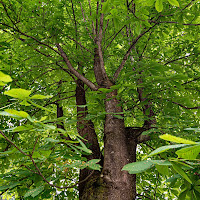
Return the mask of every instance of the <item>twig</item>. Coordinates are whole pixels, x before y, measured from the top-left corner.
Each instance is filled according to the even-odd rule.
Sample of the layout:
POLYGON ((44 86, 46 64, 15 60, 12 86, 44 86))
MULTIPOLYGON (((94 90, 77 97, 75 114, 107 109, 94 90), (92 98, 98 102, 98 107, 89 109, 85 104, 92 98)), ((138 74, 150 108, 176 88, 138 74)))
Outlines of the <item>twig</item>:
POLYGON ((173 103, 180 106, 181 107, 187 109, 200 109, 200 106, 192 107, 188 107, 176 102, 172 101, 172 103, 173 103))
POLYGON ((114 36, 107 46, 106 45, 106 50, 108 48, 113 41, 117 36, 126 26, 125 24, 114 36))
POLYGON ((0 22, 1 25, 8 27, 21 34, 22 35, 23 35, 36 41, 40 44, 45 46, 49 48, 58 54, 61 54, 53 48, 47 44, 40 41, 32 36, 28 35, 25 33, 24 33, 19 30, 12 27, 6 24, 0 22))
POLYGON ((39 135, 36 140, 32 151, 31 155, 32 157, 37 143, 40 136, 41 135, 39 135))
POLYGON ((30 156, 27 154, 16 145, 9 139, 6 137, 4 133, 0 130, 0 134, 11 144, 24 155, 26 156, 30 156))
POLYGON ((124 56, 122 61, 120 65, 116 71, 113 77, 113 79, 115 82, 118 77, 126 62, 132 50, 135 46, 139 39, 153 28, 157 25, 155 23, 154 25, 139 35, 132 43, 128 50, 124 56))

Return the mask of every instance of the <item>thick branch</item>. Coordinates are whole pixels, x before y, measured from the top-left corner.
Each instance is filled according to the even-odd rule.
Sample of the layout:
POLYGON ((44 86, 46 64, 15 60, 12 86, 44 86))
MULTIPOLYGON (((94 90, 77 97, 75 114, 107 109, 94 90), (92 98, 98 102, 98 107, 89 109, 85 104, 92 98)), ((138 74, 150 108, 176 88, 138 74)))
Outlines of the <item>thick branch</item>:
POLYGON ((72 73, 73 74, 79 79, 81 80, 89 87, 93 90, 95 91, 98 90, 98 87, 93 83, 87 79, 77 71, 74 69, 72 65, 67 56, 59 44, 57 43, 56 45, 60 53, 60 54, 63 58, 69 69, 72 73))
MULTIPOLYGON (((100 18, 100 24, 98 38, 97 37, 95 41, 98 47, 98 51, 97 51, 99 62, 98 69, 96 70, 101 70, 101 73, 102 77, 98 77, 104 80, 108 80, 108 77, 105 70, 103 56, 102 47, 101 42, 102 44, 103 32, 103 23, 104 15, 105 14, 101 13, 100 18)), ((97 6, 97 10, 98 12, 98 8, 97 6)), ((103 0, 102 1, 103 3, 103 0)))

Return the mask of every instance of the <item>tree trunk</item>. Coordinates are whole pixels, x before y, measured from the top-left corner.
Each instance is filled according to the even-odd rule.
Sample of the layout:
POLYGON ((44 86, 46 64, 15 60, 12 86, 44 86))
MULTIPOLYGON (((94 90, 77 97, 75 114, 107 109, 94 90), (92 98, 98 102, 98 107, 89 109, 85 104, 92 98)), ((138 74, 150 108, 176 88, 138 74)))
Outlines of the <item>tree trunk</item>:
POLYGON ((130 174, 126 171, 122 171, 123 166, 130 162, 135 161, 136 155, 136 142, 134 143, 135 145, 131 147, 133 143, 127 140, 127 135, 126 130, 124 124, 124 119, 118 119, 124 116, 121 114, 119 114, 119 118, 115 117, 117 114, 115 116, 109 113, 117 113, 122 112, 122 108, 118 105, 119 101, 115 97, 117 94, 117 90, 107 94, 105 105, 106 111, 107 113, 105 121, 104 134, 104 159, 103 168, 101 174, 97 174, 89 180, 85 182, 84 191, 80 196, 80 200, 131 200, 135 199, 136 193, 135 184, 135 176, 130 174))
MULTIPOLYGON (((86 115, 87 117, 88 112, 86 104, 85 91, 83 82, 79 79, 77 80, 76 95, 77 115, 78 122, 77 123, 77 130, 80 135, 86 139, 85 143, 90 150, 92 150, 92 154, 85 157, 89 160, 94 159, 99 159, 102 157, 101 155, 99 146, 93 123, 91 120, 85 120, 86 115), (80 107, 77 105, 85 105, 85 107, 80 107)), ((82 181, 89 177, 90 178, 86 181, 80 184, 79 185, 79 195, 80 199, 84 199, 82 197, 87 183, 95 179, 100 176, 100 172, 95 170, 91 176, 92 171, 88 169, 82 169, 84 170, 80 170, 79 180, 82 181)))
MULTIPOLYGON (((104 135, 105 133, 104 157, 103 174, 103 178, 107 184, 108 188, 107 199, 112 200, 133 200, 134 196, 134 181, 133 176, 126 171, 122 171, 123 166, 130 162, 130 157, 129 155, 127 141, 125 128, 123 119, 120 119, 111 114, 107 114, 106 117, 104 135)), ((118 106, 119 102, 115 97, 117 95, 117 91, 114 91, 108 94, 107 93, 107 98, 105 103, 106 113, 118 113, 123 112, 122 107, 118 106)), ((115 116, 123 117, 123 115, 121 114, 115 116)))

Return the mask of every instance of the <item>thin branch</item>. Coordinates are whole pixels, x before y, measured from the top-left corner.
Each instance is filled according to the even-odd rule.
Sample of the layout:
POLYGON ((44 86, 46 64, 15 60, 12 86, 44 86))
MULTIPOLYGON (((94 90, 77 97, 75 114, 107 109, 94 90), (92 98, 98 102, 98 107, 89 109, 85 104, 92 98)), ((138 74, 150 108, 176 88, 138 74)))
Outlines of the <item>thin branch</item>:
POLYGON ((147 22, 158 24, 164 23, 175 24, 181 25, 192 26, 199 26, 200 24, 198 23, 199 24, 186 23, 180 24, 179 22, 169 21, 160 21, 160 22, 152 20, 150 20, 147 22))
POLYGON ((93 170, 84 180, 78 182, 71 186, 63 186, 65 187, 55 185, 51 183, 45 178, 36 164, 33 158, 31 157, 30 157, 32 161, 33 164, 38 172, 38 173, 43 179, 43 180, 51 186, 54 187, 61 189, 73 188, 74 187, 77 185, 82 183, 86 181, 91 177, 94 172, 93 170))
POLYGON ((153 200, 149 197, 144 195, 138 194, 135 196, 139 196, 147 198, 150 200, 153 200))
POLYGON ((106 45, 106 50, 108 48, 113 41, 117 36, 126 26, 125 24, 114 36, 107 46, 106 45))
POLYGON ((173 103, 180 106, 181 107, 187 109, 200 109, 200 106, 192 107, 188 107, 176 102, 172 101, 172 103, 173 103))
MULTIPOLYGON (((52 184, 45 178, 36 164, 33 158, 32 159, 32 155, 29 155, 27 154, 23 151, 10 140, 6 137, 2 131, 0 131, 0 134, 11 144, 24 155, 29 157, 30 158, 38 173, 38 175, 40 175, 46 183, 48 183, 50 186, 55 187, 61 189, 73 188, 74 187, 77 185, 82 183, 86 181, 91 177, 94 172, 93 170, 84 180, 78 182, 71 186, 65 186, 63 187, 52 184)), ((35 172, 31 170, 33 173, 37 173, 35 172)), ((34 149, 35 147, 36 143, 35 142, 34 149)), ((38 138, 36 141, 37 143, 38 138)), ((33 153, 34 150, 31 152, 33 153)), ((28 169, 26 166, 25 167, 28 169)))
POLYGON ((200 77, 196 77, 198 78, 194 78, 193 80, 189 81, 186 82, 181 85, 186 85, 187 84, 195 81, 199 79, 200 79, 200 77))
MULTIPOLYGON (((102 45, 103 33, 103 25, 104 15, 105 14, 101 13, 100 18, 100 22, 99 33, 98 37, 96 41, 96 43, 98 46, 98 50, 100 65, 100 67, 103 77, 104 80, 108 80, 108 75, 107 77, 106 71, 104 65, 103 54, 102 50, 102 46, 101 43, 102 45)), ((104 2, 103 0, 100 2, 104 2)))
POLYGON ((34 171, 27 166, 23 164, 19 167, 25 167, 26 168, 33 173, 38 174, 38 173, 34 171))
POLYGON ((150 32, 149 37, 142 52, 141 54, 141 58, 144 53, 150 40, 152 32, 150 32))
POLYGON ((15 23, 14 23, 12 19, 8 13, 8 11, 4 3, 4 2, 1 1, 0 3, 1 3, 6 13, 6 14, 12 23, 17 29, 18 31, 18 28, 15 23))
POLYGON ((22 35, 23 35, 36 41, 40 44, 49 48, 58 54, 60 54, 60 53, 50 46, 48 44, 44 43, 37 39, 32 36, 28 35, 25 33, 21 32, 21 31, 10 26, 6 24, 0 22, 1 25, 8 27, 21 34, 22 35))
POLYGON ((32 151, 31 156, 33 155, 36 145, 40 136, 38 136, 36 140, 32 151))
POLYGON ((90 50, 85 47, 79 42, 69 36, 65 36, 68 38, 73 41, 77 44, 83 48, 87 51, 91 53, 92 53, 90 50))
POLYGON ((157 25, 155 23, 154 25, 139 35, 132 43, 128 50, 124 56, 122 61, 120 65, 116 71, 113 77, 113 79, 115 82, 118 77, 126 62, 132 50, 135 46, 139 39, 153 28, 157 25))
MULTIPOLYGON (((86 19, 84 14, 84 10, 83 10, 81 2, 79 2, 81 7, 82 14, 84 22, 86 23, 86 19)), ((87 26, 85 26, 85 28, 88 33, 89 36, 93 41, 94 39, 91 35, 89 30, 87 26)))
POLYGON ((106 26, 104 30, 103 35, 105 35, 107 29, 110 21, 108 18, 106 26))
POLYGON ((11 144, 24 155, 26 156, 30 156, 27 154, 16 145, 9 139, 6 137, 4 133, 0 130, 0 134, 11 144))
POLYGON ((72 65, 67 56, 59 44, 57 43, 56 45, 60 53, 60 54, 63 58, 68 67, 72 74, 74 74, 77 78, 81 80, 89 87, 93 90, 95 91, 98 90, 98 87, 93 83, 84 77, 84 76, 74 69, 72 65))
POLYGON ((194 55, 195 56, 200 55, 198 54, 189 54, 191 55, 187 55, 173 60, 167 62, 163 65, 166 65, 179 60, 187 58, 194 55))

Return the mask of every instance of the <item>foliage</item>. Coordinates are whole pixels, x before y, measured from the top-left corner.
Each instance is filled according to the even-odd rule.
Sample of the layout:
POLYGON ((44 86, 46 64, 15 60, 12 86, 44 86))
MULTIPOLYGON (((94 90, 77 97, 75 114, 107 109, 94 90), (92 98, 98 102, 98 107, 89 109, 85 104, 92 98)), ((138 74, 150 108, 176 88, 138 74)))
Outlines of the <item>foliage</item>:
POLYGON ((176 176, 176 180, 179 176, 176 175, 180 175, 184 180, 181 186, 182 189, 178 199, 196 199, 196 200, 200 198, 200 192, 199 187, 200 181, 194 175, 194 173, 199 171, 199 166, 200 158, 199 160, 200 147, 200 143, 184 139, 167 134, 159 136, 161 138, 171 142, 178 143, 183 143, 178 145, 168 145, 160 147, 156 149, 147 156, 149 157, 159 155, 160 158, 163 158, 163 153, 171 149, 174 150, 178 147, 180 149, 175 151, 179 158, 173 157, 168 157, 164 159, 158 160, 150 160, 137 162, 128 164, 124 166, 123 170, 127 170, 131 174, 135 174, 143 172, 153 167, 156 167, 157 171, 163 175, 172 176, 172 177, 168 179, 168 182, 174 182, 174 179, 171 178, 176 176), (188 171, 190 175, 188 176, 184 171, 184 170, 188 171))
POLYGON ((92 82, 85 86, 87 104, 81 107, 89 109, 85 120, 92 120, 102 152, 104 152, 104 133, 105 115, 110 114, 119 119, 124 120, 126 127, 141 127, 145 130, 142 135, 149 135, 152 140, 138 144, 137 155, 138 162, 125 165, 123 169, 137 175, 137 199, 200 199, 199 164, 199 125, 200 107, 199 82, 200 78, 199 65, 199 59, 200 51, 199 42, 200 5, 198 1, 174 0, 113 0, 101 1, 53 0, 43 1, 1 0, 0 5, 0 106, 0 187, 1 195, 15 195, 16 199, 78 199, 78 178, 80 169, 88 169, 101 171, 100 159, 87 160, 86 156, 91 155, 90 145, 77 131, 77 114, 75 96, 77 81, 80 77, 66 65, 58 47, 58 43, 67 55, 74 70, 92 82), (106 72, 113 84, 110 88, 97 87, 93 66, 94 60, 94 49, 98 47, 95 41, 95 30, 99 31, 103 27, 101 44, 103 60, 106 72), (114 90, 118 92, 115 98, 120 101, 123 111, 119 113, 106 113, 105 108, 105 97, 114 90), (63 107, 64 113, 62 117, 57 117, 57 106, 63 107), (157 120, 150 128, 146 128, 145 122, 157 120), (102 25, 100 19, 103 14, 104 20, 102 25), (146 159, 147 155, 156 159, 146 159), (57 127, 64 124, 64 129, 57 127))

